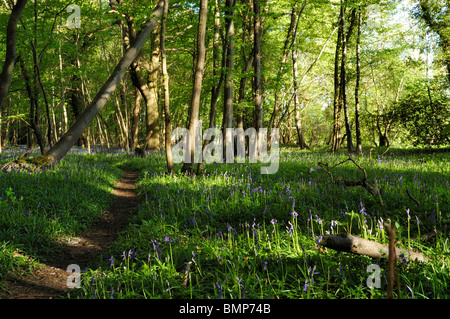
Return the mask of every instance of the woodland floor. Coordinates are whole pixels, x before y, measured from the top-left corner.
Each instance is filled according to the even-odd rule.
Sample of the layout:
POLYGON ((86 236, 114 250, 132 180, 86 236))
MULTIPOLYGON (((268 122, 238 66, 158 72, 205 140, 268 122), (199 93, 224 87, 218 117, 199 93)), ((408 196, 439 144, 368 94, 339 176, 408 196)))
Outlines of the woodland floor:
POLYGON ((1 296, 0 299, 54 299, 61 298, 68 292, 67 281, 68 276, 67 267, 71 264, 76 264, 80 266, 81 271, 108 249, 110 245, 117 239, 118 233, 127 226, 141 199, 137 194, 135 184, 138 175, 137 171, 124 170, 124 175, 115 187, 113 194, 114 198, 110 207, 87 232, 76 237, 68 238, 58 244, 51 255, 39 256, 40 266, 34 270, 32 275, 10 278, 5 288, 6 294, 1 296))

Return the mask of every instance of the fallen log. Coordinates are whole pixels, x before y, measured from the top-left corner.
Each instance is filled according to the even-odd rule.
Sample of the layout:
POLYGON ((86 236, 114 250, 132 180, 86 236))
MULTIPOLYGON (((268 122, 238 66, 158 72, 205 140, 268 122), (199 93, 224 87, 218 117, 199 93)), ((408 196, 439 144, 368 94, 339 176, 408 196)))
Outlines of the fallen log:
MULTIPOLYGON (((336 250, 355 254, 364 255, 374 258, 387 258, 389 253, 389 249, 387 245, 382 244, 345 233, 342 233, 338 235, 327 235, 323 237, 320 243, 322 246, 336 250)), ((417 260, 426 263, 427 259, 423 254, 416 252, 400 248, 395 248, 396 260, 401 262, 405 260, 417 260)))

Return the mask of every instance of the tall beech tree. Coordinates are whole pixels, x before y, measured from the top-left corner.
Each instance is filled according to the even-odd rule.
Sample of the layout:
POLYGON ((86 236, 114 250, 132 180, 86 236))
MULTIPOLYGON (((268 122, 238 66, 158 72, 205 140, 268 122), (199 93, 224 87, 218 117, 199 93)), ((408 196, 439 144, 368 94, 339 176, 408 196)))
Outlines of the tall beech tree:
POLYGON ((171 139, 172 127, 170 109, 170 99, 169 80, 169 76, 167 70, 167 59, 166 55, 165 44, 166 22, 169 10, 169 0, 164 0, 164 9, 161 21, 160 45, 161 59, 161 64, 163 80, 163 100, 164 108, 165 130, 165 146, 166 154, 167 170, 169 174, 174 174, 172 153, 171 146, 171 139))
POLYGON ((189 136, 190 134, 189 144, 190 162, 184 162, 182 169, 183 172, 191 172, 193 167, 195 152, 195 133, 197 128, 199 117, 200 100, 205 64, 206 48, 205 44, 208 8, 208 0, 201 0, 200 6, 197 42, 197 60, 194 75, 194 81, 192 89, 192 96, 188 122, 189 136))

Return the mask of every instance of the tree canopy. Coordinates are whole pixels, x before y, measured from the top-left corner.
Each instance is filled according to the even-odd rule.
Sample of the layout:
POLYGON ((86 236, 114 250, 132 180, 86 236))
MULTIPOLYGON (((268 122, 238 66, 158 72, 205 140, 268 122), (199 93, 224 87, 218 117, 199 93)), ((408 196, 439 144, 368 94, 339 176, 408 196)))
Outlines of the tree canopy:
MULTIPOLYGON (((449 121, 449 96, 448 7, 444 1, 400 1, 319 0, 299 1, 236 0, 232 1, 170 1, 162 38, 160 14, 156 17, 154 26, 140 53, 126 69, 102 108, 88 122, 76 139, 76 144, 87 147, 116 145, 128 149, 140 146, 149 149, 165 148, 165 117, 170 115, 171 130, 177 127, 188 127, 192 115, 202 121, 204 127, 279 128, 282 143, 296 144, 303 148, 327 148, 335 151, 345 145, 350 153, 355 151, 355 146, 388 146, 392 143, 431 145, 441 145, 449 142, 444 130, 449 121), (202 21, 199 17, 202 5, 206 7, 204 39, 200 36, 202 21), (164 79, 167 83, 168 113, 164 112, 164 79), (165 72, 162 68, 161 40, 164 44, 165 72), (204 41, 205 53, 201 52, 199 41, 204 41), (195 79, 202 74, 201 87, 195 79), (205 63, 198 73, 199 62, 205 63)), ((0 101, 2 105, 2 143, 39 145, 42 155, 54 147, 96 99, 98 93, 151 18, 153 10, 161 5, 155 1, 81 0, 74 4, 61 0, 40 1, 4 1, 0 8, 0 42, 8 45, 0 47, 0 61, 4 61, 0 82, 0 101)))

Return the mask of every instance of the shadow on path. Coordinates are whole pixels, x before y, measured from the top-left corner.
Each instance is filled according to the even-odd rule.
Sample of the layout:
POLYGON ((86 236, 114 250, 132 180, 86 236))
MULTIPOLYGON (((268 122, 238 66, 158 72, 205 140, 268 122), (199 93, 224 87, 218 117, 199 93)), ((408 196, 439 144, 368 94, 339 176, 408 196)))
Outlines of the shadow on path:
POLYGON ((114 198, 109 209, 92 226, 87 232, 76 237, 68 238, 58 243, 51 255, 38 257, 44 262, 31 275, 9 279, 4 290, 6 294, 0 295, 0 299, 54 299, 62 297, 68 291, 67 280, 70 273, 66 271, 68 266, 72 264, 78 265, 82 271, 93 261, 104 253, 117 238, 119 232, 127 227, 130 219, 142 199, 137 195, 135 184, 139 172, 124 170, 124 175, 114 188, 114 198))

